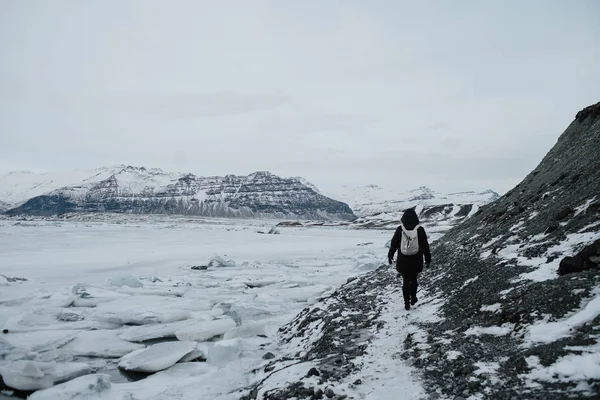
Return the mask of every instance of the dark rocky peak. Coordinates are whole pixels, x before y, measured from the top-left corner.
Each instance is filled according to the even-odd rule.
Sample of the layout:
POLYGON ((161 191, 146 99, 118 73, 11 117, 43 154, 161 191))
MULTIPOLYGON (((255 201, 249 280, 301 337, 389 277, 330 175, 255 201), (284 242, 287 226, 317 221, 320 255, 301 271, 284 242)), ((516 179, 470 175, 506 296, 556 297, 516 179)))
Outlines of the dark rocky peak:
POLYGON ((198 178, 194 174, 190 173, 188 173, 178 179, 178 181, 184 183, 188 185, 190 185, 196 182, 198 178))
POLYGON ((576 120, 580 122, 586 121, 585 120, 589 117, 593 118, 591 119, 596 119, 600 117, 600 102, 596 103, 596 104, 586 107, 580 111, 576 114, 576 120))

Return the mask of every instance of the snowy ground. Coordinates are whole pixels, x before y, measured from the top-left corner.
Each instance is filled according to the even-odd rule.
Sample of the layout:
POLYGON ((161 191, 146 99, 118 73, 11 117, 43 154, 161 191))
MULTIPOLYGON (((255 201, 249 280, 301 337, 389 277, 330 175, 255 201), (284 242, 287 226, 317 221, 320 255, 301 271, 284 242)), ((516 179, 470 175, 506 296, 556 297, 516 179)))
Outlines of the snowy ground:
POLYGON ((74 377, 97 371, 100 375, 86 376, 35 394, 36 399, 79 398, 86 392, 94 398, 119 399, 185 399, 192 398, 235 399, 250 380, 249 372, 259 364, 266 352, 277 352, 276 333, 278 328, 293 318, 303 307, 330 293, 349 278, 374 269, 384 262, 391 233, 372 230, 280 228, 280 235, 258 234, 268 230, 272 223, 253 221, 138 219, 119 219, 119 223, 82 221, 28 221, 0 220, 0 326, 9 332, 0 336, 0 374, 27 390, 48 387, 74 377), (137 371, 160 371, 140 381, 131 382, 116 368, 120 361, 121 368, 137 371), (181 355, 185 359, 208 359, 204 362, 176 363, 181 355), (156 343, 177 340, 179 344, 152 346, 156 343))

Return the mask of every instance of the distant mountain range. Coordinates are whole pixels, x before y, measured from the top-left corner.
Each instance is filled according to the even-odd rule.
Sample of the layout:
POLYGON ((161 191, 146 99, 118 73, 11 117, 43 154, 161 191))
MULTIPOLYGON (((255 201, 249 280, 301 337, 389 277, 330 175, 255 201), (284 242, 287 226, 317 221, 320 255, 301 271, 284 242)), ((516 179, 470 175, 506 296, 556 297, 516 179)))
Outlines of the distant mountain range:
POLYGON ((157 169, 118 165, 90 170, 78 170, 56 173, 13 172, 0 177, 0 211, 8 214, 49 215, 77 212, 116 212, 121 213, 193 215, 213 217, 296 219, 315 220, 354 221, 353 225, 367 228, 386 227, 397 224, 403 210, 414 206, 425 221, 452 225, 475 213, 479 207, 498 198, 498 194, 490 190, 481 193, 467 192, 445 195, 424 187, 406 192, 390 191, 375 185, 359 187, 344 187, 334 195, 327 195, 302 177, 282 178, 267 172, 257 172, 246 176, 202 177, 189 173, 172 173, 157 169))
POLYGON ((267 172, 258 172, 245 176, 228 175, 224 177, 199 177, 191 173, 168 173, 161 170, 121 165, 90 170, 80 170, 62 174, 54 173, 41 174, 29 172, 12 172, 0 178, 0 201, 9 204, 7 214, 51 215, 72 212, 109 212, 151 214, 170 214, 246 218, 297 218, 313 220, 350 220, 356 218, 348 205, 322 195, 296 178, 282 178, 267 172))
POLYGON ((476 212, 479 207, 494 201, 499 198, 499 194, 491 190, 480 192, 462 192, 447 194, 440 193, 423 186, 413 190, 405 191, 386 189, 376 185, 369 185, 356 187, 345 186, 331 196, 347 203, 357 216, 364 217, 382 213, 395 213, 415 206, 418 212, 422 212, 434 206, 452 205, 464 207, 455 211, 468 214, 476 212), (463 208, 468 205, 469 211, 463 208))

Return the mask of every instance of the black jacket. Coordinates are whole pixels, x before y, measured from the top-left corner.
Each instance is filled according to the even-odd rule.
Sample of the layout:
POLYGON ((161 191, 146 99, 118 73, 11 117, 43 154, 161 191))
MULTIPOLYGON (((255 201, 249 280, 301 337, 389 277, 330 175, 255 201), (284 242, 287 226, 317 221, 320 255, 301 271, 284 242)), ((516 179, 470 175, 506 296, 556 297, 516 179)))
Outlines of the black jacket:
MULTIPOLYGON (((388 259, 393 259, 396 252, 398 253, 396 268, 399 273, 409 273, 413 274, 420 273, 423 269, 423 259, 425 259, 425 263, 429 264, 431 261, 431 255, 426 233, 423 227, 419 227, 417 231, 419 246, 419 251, 417 254, 410 256, 403 255, 399 250, 402 233, 402 226, 399 226, 396 231, 392 239, 388 255, 388 259)), ((409 209, 405 211, 401 220, 403 226, 408 230, 413 230, 419 223, 418 217, 414 209, 409 209)))

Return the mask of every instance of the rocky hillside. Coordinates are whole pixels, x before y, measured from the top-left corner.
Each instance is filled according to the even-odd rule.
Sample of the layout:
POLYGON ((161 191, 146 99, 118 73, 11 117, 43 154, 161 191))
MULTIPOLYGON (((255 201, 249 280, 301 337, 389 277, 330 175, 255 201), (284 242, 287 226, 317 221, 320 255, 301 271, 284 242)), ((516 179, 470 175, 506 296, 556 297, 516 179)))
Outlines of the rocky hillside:
POLYGON ((390 268, 385 266, 343 287, 330 298, 309 307, 289 325, 282 328, 282 358, 269 363, 260 377, 246 398, 319 398, 327 388, 334 395, 367 386, 369 395, 376 393, 407 379, 404 375, 415 373, 426 392, 412 398, 451 399, 541 399, 598 398, 600 384, 600 103, 581 111, 540 164, 514 189, 451 230, 432 246, 433 267, 423 273, 418 306, 406 313, 400 306, 399 284, 390 268), (389 375, 390 366, 395 368, 395 376, 388 382, 378 380, 389 375), (354 301, 359 294, 370 295, 369 301, 354 301))
MULTIPOLYGON (((79 181, 45 191, 25 200, 21 198, 22 204, 6 212, 11 215, 20 214, 47 215, 71 212, 102 212, 191 215, 222 217, 252 218, 257 217, 348 220, 355 217, 347 204, 325 197, 295 178, 281 178, 267 172, 257 172, 247 176, 199 177, 191 173, 183 174, 166 173, 158 169, 150 169, 127 166, 119 166, 112 168, 101 168, 79 181)), ((31 194, 51 187, 54 180, 38 182, 38 177, 33 185, 23 185, 14 174, 9 177, 11 182, 18 182, 12 186, 0 181, 3 192, 14 200, 19 198, 19 193, 31 194)), ((65 179, 56 181, 61 184, 65 179)))
POLYGON ((9 209, 10 207, 10 205, 9 204, 2 201, 0 201, 0 213, 1 213, 9 209))

